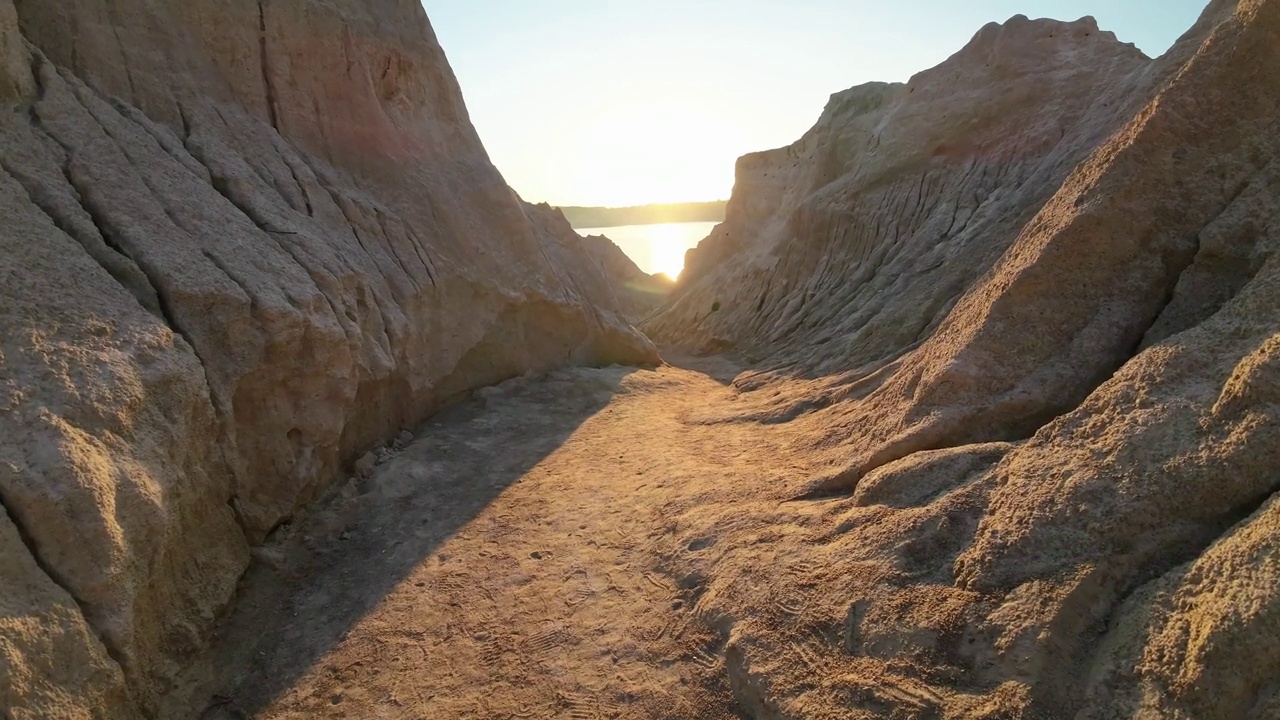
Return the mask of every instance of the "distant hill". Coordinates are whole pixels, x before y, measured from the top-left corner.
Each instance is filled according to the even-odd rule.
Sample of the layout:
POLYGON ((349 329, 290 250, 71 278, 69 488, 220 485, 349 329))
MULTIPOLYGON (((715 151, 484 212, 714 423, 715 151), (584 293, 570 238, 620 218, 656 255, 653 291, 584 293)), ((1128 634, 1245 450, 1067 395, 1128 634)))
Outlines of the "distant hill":
POLYGON ((574 228, 594 228, 671 223, 696 222, 719 222, 724 220, 726 200, 708 202, 661 204, 616 208, 602 207, 559 207, 574 228))

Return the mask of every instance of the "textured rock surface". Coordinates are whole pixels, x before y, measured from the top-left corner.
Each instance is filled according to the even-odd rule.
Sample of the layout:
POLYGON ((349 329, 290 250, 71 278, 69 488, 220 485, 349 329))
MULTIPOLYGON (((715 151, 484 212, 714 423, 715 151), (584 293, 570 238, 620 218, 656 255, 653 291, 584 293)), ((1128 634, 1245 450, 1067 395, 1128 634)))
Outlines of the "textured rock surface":
POLYGON ((676 301, 649 325, 657 336, 699 347, 736 346, 768 371, 739 376, 737 408, 704 422, 784 421, 812 433, 805 451, 826 453, 831 470, 816 477, 779 479, 799 501, 770 520, 805 537, 789 555, 814 570, 790 589, 744 590, 730 567, 710 568, 709 612, 739 619, 726 652, 739 699, 762 717, 1268 718, 1279 710, 1280 633, 1277 397, 1280 183, 1280 1, 1218 0, 1164 57, 1149 62, 1082 22, 1067 25, 1015 20, 982 30, 965 50, 904 86, 868 86, 836 96, 816 129, 794 147, 744 158, 725 228, 696 251, 676 301), (808 597, 802 611, 770 610, 771 595, 808 597))
POLYGON ((950 60, 901 84, 872 83, 835 94, 815 127, 794 145, 741 158, 726 221, 689 256, 673 305, 648 328, 661 338, 703 349, 731 346, 774 364, 830 374, 882 361, 931 333, 971 283, 991 266, 1072 169, 1141 105, 1133 95, 1146 77, 1150 62, 1140 52, 1098 28, 1092 17, 1069 23, 1020 17, 986 26, 950 60))
POLYGON ((530 217, 490 163, 466 115, 456 83, 417 1, 150 3, 143 0, 0 0, 0 374, 0 537, 5 557, 0 606, 0 704, 12 718, 122 718, 151 709, 183 661, 201 646, 249 560, 248 548, 323 492, 348 463, 474 387, 564 363, 657 363, 654 346, 622 319, 599 268, 530 217))

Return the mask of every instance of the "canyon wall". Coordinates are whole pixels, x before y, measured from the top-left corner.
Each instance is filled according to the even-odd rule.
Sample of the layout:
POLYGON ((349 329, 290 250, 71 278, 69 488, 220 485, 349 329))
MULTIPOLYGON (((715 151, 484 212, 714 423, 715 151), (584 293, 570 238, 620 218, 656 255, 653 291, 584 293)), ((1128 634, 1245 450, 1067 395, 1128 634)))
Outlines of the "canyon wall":
POLYGON ((1161 58, 1151 61, 1086 20, 1068 24, 1019 18, 984 28, 958 55, 902 85, 868 85, 835 95, 817 126, 794 146, 743 158, 725 226, 694 251, 674 301, 647 325, 654 337, 701 350, 734 348, 759 369, 736 378, 741 412, 715 422, 791 422, 810 426, 832 469, 823 477, 778 477, 789 502, 778 514, 813 534, 809 572, 788 591, 813 599, 801 612, 716 583, 706 591, 721 617, 741 618, 727 648, 738 699, 760 717, 1271 718, 1280 713, 1280 565, 1279 473, 1280 248, 1280 1, 1214 0, 1194 27, 1161 58))
POLYGON ((826 374, 877 363, 930 334, 976 277, 986 271, 1080 162, 1141 106, 1135 95, 1149 72, 1150 60, 1087 18, 1071 24, 1017 17, 1002 25, 990 24, 950 60, 901 84, 871 83, 834 94, 814 128, 791 146, 742 157, 725 221, 689 256, 672 306, 648 327, 653 335, 694 348, 730 347, 773 364, 826 374))
POLYGON ((307 0, 158 3, 141 0, 0 0, 0 454, 0 566, 0 708, 14 720, 149 716, 182 662, 202 646, 249 560, 249 548, 343 477, 348 463, 475 387, 565 363, 658 363, 655 347, 624 320, 599 266, 534 217, 494 170, 468 118, 459 88, 417 0, 315 2, 307 0))

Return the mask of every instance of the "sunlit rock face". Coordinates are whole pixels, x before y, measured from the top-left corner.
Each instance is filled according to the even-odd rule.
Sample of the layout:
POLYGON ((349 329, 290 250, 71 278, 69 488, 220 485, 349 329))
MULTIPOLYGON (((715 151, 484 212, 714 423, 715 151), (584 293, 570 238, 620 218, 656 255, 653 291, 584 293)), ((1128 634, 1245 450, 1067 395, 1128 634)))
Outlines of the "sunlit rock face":
POLYGON ((1078 164, 1141 106, 1134 93, 1152 62, 1139 51, 1098 28, 1092 17, 1069 23, 1018 17, 1002 25, 989 24, 948 61, 901 84, 872 83, 834 94, 814 128, 791 146, 742 157, 725 222, 689 256, 673 304, 648 328, 658 337, 692 347, 732 346, 751 355, 822 372, 851 369, 891 357, 935 328, 971 283, 993 263, 1078 164))
POLYGON ((0 0, 0 376, 0 566, 0 714, 14 718, 125 718, 150 713, 184 659, 201 646, 249 560, 248 548, 342 477, 345 464, 474 387, 565 363, 656 363, 654 346, 623 320, 597 264, 564 250, 531 218, 488 160, 467 116, 457 85, 417 0, 154 3, 141 0, 0 0))
MULTIPOLYGON (((1266 718, 1279 713, 1280 519, 1278 462, 1280 333, 1280 174, 1280 1, 1219 0, 1165 56, 1150 61, 1085 21, 1064 24, 1020 19, 982 29, 966 49, 903 86, 869 85, 836 95, 818 125, 795 146, 743 158, 726 225, 693 254, 675 301, 648 326, 656 337, 700 348, 736 347, 766 371, 738 378, 739 400, 758 416, 822 428, 814 447, 830 452, 832 471, 796 491, 838 517, 841 526, 820 542, 825 559, 843 570, 821 590, 841 595, 844 611, 817 628, 840 646, 809 665, 833 668, 822 682, 781 662, 792 640, 783 624, 751 623, 731 643, 732 672, 743 697, 766 717, 822 716, 837 707, 855 717, 1266 718)), ((744 618, 749 601, 727 598, 722 614, 744 618)))

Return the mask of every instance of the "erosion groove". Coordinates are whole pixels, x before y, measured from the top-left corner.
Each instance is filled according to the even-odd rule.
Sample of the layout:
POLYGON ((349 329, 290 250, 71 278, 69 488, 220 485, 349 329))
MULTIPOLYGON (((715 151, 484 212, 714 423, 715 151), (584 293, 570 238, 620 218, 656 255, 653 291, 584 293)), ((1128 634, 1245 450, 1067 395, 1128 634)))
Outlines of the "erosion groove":
POLYGON ((276 95, 274 90, 270 57, 268 32, 264 2, 260 0, 257 4, 259 29, 259 49, 261 68, 261 76, 269 122, 272 128, 279 131, 279 124, 276 95))
MULTIPOLYGON (((59 581, 56 571, 43 560, 37 544, 31 534, 25 530, 21 521, 5 504, 3 493, 0 491, 0 509, 16 531, 18 537, 43 576, 53 583, 63 592, 74 601, 82 618, 87 618, 89 613, 85 603, 77 597, 71 588, 63 582, 59 581)), ((98 634, 97 638, 113 661, 118 665, 124 665, 124 659, 119 649, 113 646, 109 638, 98 634)))

